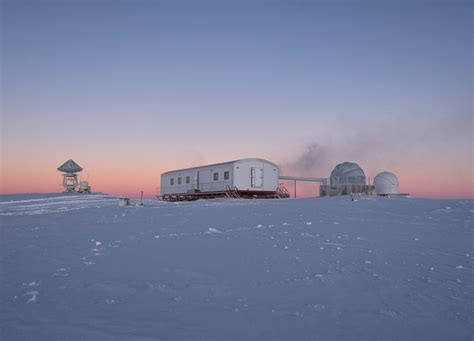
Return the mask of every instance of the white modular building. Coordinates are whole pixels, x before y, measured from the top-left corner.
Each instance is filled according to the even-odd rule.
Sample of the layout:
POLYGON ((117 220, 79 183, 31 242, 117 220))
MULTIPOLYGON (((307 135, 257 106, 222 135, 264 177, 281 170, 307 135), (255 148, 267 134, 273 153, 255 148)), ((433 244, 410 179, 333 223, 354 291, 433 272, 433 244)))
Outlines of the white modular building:
POLYGON ((377 195, 383 195, 381 196, 388 195, 399 194, 398 191, 399 182, 397 177, 394 173, 384 171, 375 176, 374 181, 375 191, 377 195))
POLYGON ((277 165, 267 160, 254 158, 244 159, 171 171, 161 174, 161 185, 158 196, 165 200, 191 200, 201 198, 211 198, 225 195, 235 197, 278 197, 279 184, 278 183, 279 169, 277 165))

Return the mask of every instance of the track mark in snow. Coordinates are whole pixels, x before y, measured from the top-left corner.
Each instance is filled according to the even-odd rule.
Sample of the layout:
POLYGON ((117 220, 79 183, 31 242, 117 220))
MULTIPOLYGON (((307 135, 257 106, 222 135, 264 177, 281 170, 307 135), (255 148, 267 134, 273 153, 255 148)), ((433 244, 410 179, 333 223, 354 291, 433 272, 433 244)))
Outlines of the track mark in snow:
POLYGON ((27 283, 23 283, 24 286, 28 286, 32 287, 35 286, 39 286, 39 282, 34 281, 27 283))
POLYGON ((67 272, 66 268, 58 268, 53 275, 53 277, 66 277, 70 275, 67 272))
POLYGON ((299 235, 303 237, 307 237, 315 239, 317 238, 311 234, 307 233, 302 233, 299 235))
POLYGON ((322 243, 320 244, 331 246, 341 247, 345 246, 343 244, 335 243, 327 242, 329 243, 322 243))
POLYGON ((219 230, 214 228, 208 228, 208 230, 204 233, 209 234, 219 234, 223 232, 219 230))
POLYGON ((27 305, 28 303, 32 303, 36 302, 37 298, 38 295, 40 294, 39 291, 35 290, 24 293, 24 296, 30 296, 30 298, 26 301, 27 305))

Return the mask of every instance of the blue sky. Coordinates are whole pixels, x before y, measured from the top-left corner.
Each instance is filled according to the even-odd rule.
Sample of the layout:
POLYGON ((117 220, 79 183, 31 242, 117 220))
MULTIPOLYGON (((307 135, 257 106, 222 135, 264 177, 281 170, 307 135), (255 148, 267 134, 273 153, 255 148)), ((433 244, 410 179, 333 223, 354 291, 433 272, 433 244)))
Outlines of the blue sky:
MULTIPOLYGON (((11 165, 3 170, 6 178, 32 160, 46 168, 72 154, 88 163, 96 174, 106 167, 115 168, 126 158, 129 164, 144 165, 155 173, 177 166, 189 166, 197 162, 212 162, 249 156, 266 157, 283 165, 292 163, 309 145, 317 143, 331 155, 315 166, 311 175, 325 176, 339 160, 360 162, 370 173, 390 167, 416 183, 408 167, 417 162, 418 177, 440 163, 455 165, 465 170, 461 177, 472 180, 472 130, 472 3, 468 1, 303 1, 299 2, 203 1, 7 1, 2 3, 2 130, 3 158, 11 165)), ((438 176, 451 176, 454 170, 446 167, 438 176)))

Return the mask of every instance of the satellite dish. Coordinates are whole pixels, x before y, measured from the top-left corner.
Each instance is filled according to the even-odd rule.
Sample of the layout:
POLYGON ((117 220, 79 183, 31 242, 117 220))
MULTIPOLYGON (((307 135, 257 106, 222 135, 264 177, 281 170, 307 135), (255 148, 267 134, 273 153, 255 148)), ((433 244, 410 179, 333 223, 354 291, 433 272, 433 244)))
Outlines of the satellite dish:
POLYGON ((57 168, 57 170, 64 173, 63 176, 63 187, 65 187, 67 193, 68 192, 75 192, 75 188, 78 186, 77 175, 76 173, 80 172, 84 169, 81 167, 75 162, 71 159, 70 159, 57 168))
POLYGON ((57 168, 58 171, 66 173, 75 173, 79 172, 83 170, 83 168, 79 166, 76 162, 71 159, 70 159, 57 168))

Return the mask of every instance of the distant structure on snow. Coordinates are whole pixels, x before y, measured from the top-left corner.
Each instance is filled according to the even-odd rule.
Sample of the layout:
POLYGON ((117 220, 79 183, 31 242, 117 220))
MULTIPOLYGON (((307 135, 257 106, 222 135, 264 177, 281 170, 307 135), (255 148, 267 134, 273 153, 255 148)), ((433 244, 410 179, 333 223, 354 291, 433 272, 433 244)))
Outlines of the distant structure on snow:
POLYGON ((293 176, 279 174, 279 168, 275 163, 262 159, 251 158, 170 171, 161 174, 161 187, 157 188, 157 198, 168 201, 196 200, 201 198, 206 199, 226 196, 234 198, 287 198, 291 195, 279 180, 294 181, 294 197, 296 197, 296 185, 298 181, 319 183, 319 196, 333 196, 359 194, 387 196, 392 195, 408 195, 398 193, 398 180, 395 174, 388 172, 383 172, 377 175, 372 185, 361 167, 356 162, 343 162, 335 166, 329 178, 293 176))
MULTIPOLYGON (((72 193, 76 191, 76 187, 78 186, 77 173, 82 172, 83 168, 74 161, 70 159, 57 168, 57 170, 63 173, 63 181, 62 185, 67 190, 64 192, 72 193)), ((80 181, 78 193, 91 193, 91 187, 87 181, 80 181)))
POLYGON ((398 189, 399 184, 398 179, 396 175, 390 172, 385 171, 380 173, 375 176, 374 180, 375 194, 383 196, 391 195, 395 195, 399 194, 398 189))
POLYGON ((157 189, 157 197, 162 200, 171 201, 196 200, 202 198, 230 197, 235 198, 285 198, 290 196, 284 187, 278 185, 278 181, 279 169, 277 165, 267 160, 254 158, 249 158, 226 162, 195 167, 170 171, 161 174, 161 187, 157 189))
POLYGON ((367 183, 367 180, 364 172, 360 166, 356 163, 348 162, 344 162, 335 166, 331 173, 329 181, 329 184, 322 184, 320 187, 320 196, 326 196, 345 195, 361 193, 369 194, 373 194, 373 186, 367 183))

